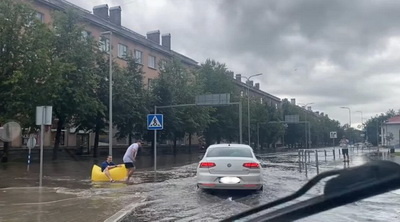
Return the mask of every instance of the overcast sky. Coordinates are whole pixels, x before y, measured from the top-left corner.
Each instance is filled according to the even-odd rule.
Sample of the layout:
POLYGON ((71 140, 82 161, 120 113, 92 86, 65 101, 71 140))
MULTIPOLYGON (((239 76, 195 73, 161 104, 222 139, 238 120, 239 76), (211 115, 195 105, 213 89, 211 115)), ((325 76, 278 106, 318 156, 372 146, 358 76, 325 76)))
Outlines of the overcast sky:
POLYGON ((327 113, 330 117, 340 121, 342 125, 349 122, 348 110, 338 108, 342 106, 351 107, 352 126, 356 127, 361 121, 361 114, 355 111, 363 111, 364 120, 388 110, 400 108, 400 27, 400 1, 396 0, 331 0, 327 1, 311 0, 157 0, 68 0, 92 12, 92 6, 107 3, 110 7, 120 5, 122 9, 122 25, 144 35, 149 31, 160 30, 161 34, 172 33, 172 49, 192 58, 200 63, 210 58, 226 64, 229 69, 244 76, 263 72, 263 76, 254 78, 254 82, 260 82, 261 89, 281 98, 296 98, 297 103, 313 103, 312 110, 327 113))

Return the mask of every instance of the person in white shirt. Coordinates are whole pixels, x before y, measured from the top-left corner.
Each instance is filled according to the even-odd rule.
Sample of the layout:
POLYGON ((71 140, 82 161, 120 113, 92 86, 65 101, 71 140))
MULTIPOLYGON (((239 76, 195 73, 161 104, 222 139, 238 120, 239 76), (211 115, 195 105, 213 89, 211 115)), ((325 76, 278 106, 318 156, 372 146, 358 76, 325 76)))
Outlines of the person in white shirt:
POLYGON ((340 141, 340 145, 342 148, 342 152, 345 163, 346 161, 348 162, 349 160, 349 151, 348 147, 349 141, 344 135, 343 137, 340 141), (346 158, 346 156, 347 157, 347 161, 346 158))
POLYGON ((136 167, 135 166, 137 153, 139 148, 141 147, 141 140, 138 140, 138 141, 130 145, 127 149, 123 157, 123 161, 125 165, 126 168, 128 169, 126 182, 129 182, 130 177, 132 176, 136 167))

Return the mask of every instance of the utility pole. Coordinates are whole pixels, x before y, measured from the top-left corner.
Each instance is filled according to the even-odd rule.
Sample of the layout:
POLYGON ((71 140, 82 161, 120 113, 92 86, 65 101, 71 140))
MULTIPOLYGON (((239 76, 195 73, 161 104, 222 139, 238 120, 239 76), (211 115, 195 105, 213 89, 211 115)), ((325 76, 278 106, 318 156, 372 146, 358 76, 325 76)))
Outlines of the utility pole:
MULTIPOLYGON (((109 41, 109 155, 112 155, 113 135, 113 131, 112 106, 112 87, 113 83, 112 72, 112 32, 110 31, 105 31, 107 32, 102 32, 101 35, 108 35, 110 36, 109 41)), ((107 47, 105 44, 105 50, 107 50, 106 47, 107 47)))
POLYGON ((255 74, 248 77, 244 76, 241 76, 241 78, 245 78, 247 80, 245 86, 246 84, 248 101, 248 105, 247 109, 248 107, 247 113, 248 111, 248 143, 251 147, 251 140, 250 123, 250 93, 249 95, 250 91, 250 86, 247 84, 249 83, 251 78, 254 77, 262 75, 262 73, 258 73, 260 74, 255 74))

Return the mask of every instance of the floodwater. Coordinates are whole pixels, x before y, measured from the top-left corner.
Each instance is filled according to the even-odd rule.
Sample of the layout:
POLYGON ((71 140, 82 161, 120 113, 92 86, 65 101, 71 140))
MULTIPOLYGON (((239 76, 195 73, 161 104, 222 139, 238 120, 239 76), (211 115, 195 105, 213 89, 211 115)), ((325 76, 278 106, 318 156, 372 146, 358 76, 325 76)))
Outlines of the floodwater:
MULTIPOLYGON (((85 160, 81 160, 77 161, 73 160, 60 160, 58 161, 44 160, 43 169, 43 186, 48 187, 57 187, 61 186, 66 188, 77 189, 86 189, 92 187, 92 184, 90 180, 91 171, 94 164, 100 165, 104 160, 102 159, 94 159, 89 157, 85 160)), ((39 164, 37 160, 29 166, 25 163, 19 162, 13 162, 5 164, 0 164, 0 188, 27 186, 25 187, 39 186, 39 164)), ((157 161, 157 168, 164 169, 169 169, 181 165, 189 164, 199 160, 199 156, 198 152, 193 154, 188 154, 168 155, 158 156, 157 161)), ((136 163, 137 169, 136 175, 138 180, 137 183, 148 182, 154 182, 154 176, 147 176, 147 172, 153 171, 154 158, 150 156, 139 156, 136 163)), ((117 164, 122 163, 122 157, 117 158, 113 157, 113 162, 117 164)))
MULTIPOLYGON (((268 168, 264 169, 264 191, 254 193, 242 192, 220 192, 213 194, 196 189, 195 185, 196 181, 195 177, 172 179, 163 182, 136 186, 135 189, 146 194, 146 205, 137 208, 123 221, 218 221, 248 209, 283 197, 291 194, 296 191, 312 177, 316 175, 316 169, 312 167, 308 169, 307 176, 304 171, 300 173, 298 167, 297 154, 293 153, 269 155, 262 157, 268 164, 268 168)), ((400 190, 397 190, 334 209, 299 220, 300 221, 394 221, 400 221, 400 204, 398 200, 400 197, 400 190)), ((341 169, 347 167, 339 156, 335 161, 329 156, 325 163, 325 157, 321 156, 320 172, 335 169, 341 169)), ((307 199, 323 193, 324 182, 321 182, 303 196, 292 203, 307 199)), ((354 152, 351 157, 350 167, 360 165, 371 160, 365 156, 360 152, 354 152)), ((172 171, 176 174, 187 174, 188 171, 195 173, 196 168, 196 164, 192 164, 182 168, 177 168, 172 171)), ((271 209, 277 209, 277 207, 271 209)))
MULTIPOLYGON (((31 164, 28 168, 26 163, 14 162, 0 165, 0 222, 7 221, 55 221, 59 222, 68 221, 104 221, 130 203, 139 203, 145 200, 145 195, 131 188, 137 184, 158 182, 173 178, 179 178, 172 172, 159 172, 156 178, 152 170, 154 159, 147 156, 140 156, 137 160, 137 170, 134 175, 134 185, 127 185, 123 183, 92 183, 90 179, 91 171, 93 164, 100 164, 103 160, 96 160, 90 159, 78 161, 71 160, 49 161, 44 160, 43 171, 43 187, 39 189, 39 164, 35 162, 31 164)), ((167 170, 182 165, 188 164, 198 160, 198 154, 189 155, 187 154, 181 154, 177 155, 167 155, 159 156, 157 162, 158 168, 167 170)), ((122 163, 122 159, 118 158, 114 158, 114 163, 122 163)), ((194 175, 184 175, 179 176, 189 177, 194 175)))
MULTIPOLYGON (((220 192, 213 194, 196 189, 196 169, 199 154, 170 156, 161 156, 157 164, 159 168, 156 177, 152 170, 152 157, 141 157, 138 161, 138 170, 135 174, 133 186, 120 183, 91 183, 90 178, 90 171, 94 163, 99 163, 103 160, 45 162, 44 168, 43 189, 38 188, 38 164, 34 163, 27 172, 27 164, 19 163, 10 163, 6 165, 0 165, 0 221, 103 221, 110 217, 129 204, 134 203, 141 203, 122 221, 218 221, 225 218, 258 205, 269 202, 288 195, 296 191, 317 173, 315 167, 308 167, 306 175, 304 169, 300 173, 297 153, 279 153, 275 154, 260 154, 262 158, 269 166, 263 170, 264 182, 264 190, 256 193, 242 192, 220 192)), ((400 204, 398 200, 400 196, 400 191, 398 190, 360 201, 300 220, 305 221, 400 221, 400 204)), ((334 161, 332 156, 325 157, 321 153, 320 172, 347 167, 338 156, 334 161)), ((350 167, 359 165, 371 160, 360 152, 353 152, 351 156, 350 167)), ((296 201, 308 199, 322 193, 324 183, 322 182, 296 201)), ((120 159, 114 159, 115 163, 121 163, 120 159)))

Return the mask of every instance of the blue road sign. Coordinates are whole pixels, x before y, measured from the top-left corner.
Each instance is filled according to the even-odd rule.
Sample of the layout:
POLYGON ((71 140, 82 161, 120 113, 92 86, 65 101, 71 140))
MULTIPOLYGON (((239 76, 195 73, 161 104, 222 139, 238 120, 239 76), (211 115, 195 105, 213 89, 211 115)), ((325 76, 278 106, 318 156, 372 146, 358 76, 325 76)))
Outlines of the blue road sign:
POLYGON ((162 130, 163 128, 163 114, 148 114, 147 117, 147 129, 150 130, 162 130))

